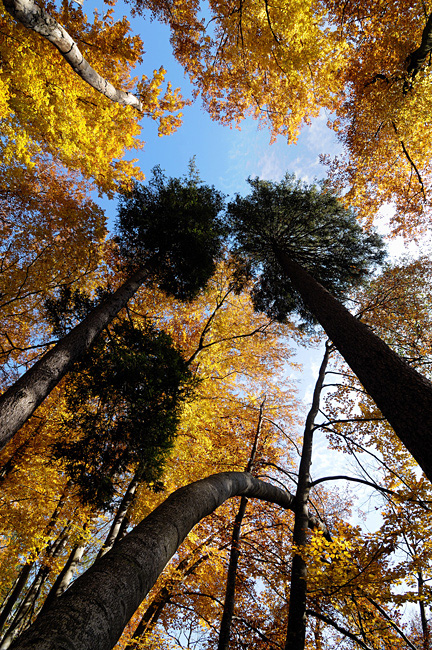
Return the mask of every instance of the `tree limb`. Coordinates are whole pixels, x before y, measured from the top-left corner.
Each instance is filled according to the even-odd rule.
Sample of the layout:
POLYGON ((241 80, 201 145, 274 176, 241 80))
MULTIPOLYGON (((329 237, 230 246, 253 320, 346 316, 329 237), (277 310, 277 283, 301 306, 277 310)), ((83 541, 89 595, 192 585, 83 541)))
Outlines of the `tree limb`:
POLYGON ((143 110, 141 100, 132 93, 119 90, 95 71, 84 58, 74 40, 58 22, 32 0, 4 0, 4 6, 14 19, 27 28, 41 35, 53 44, 76 73, 89 85, 112 101, 125 106, 131 106, 139 111, 143 110))
POLYGON ((339 632, 352 640, 365 650, 371 650, 370 646, 366 645, 360 638, 352 633, 348 630, 342 627, 333 620, 328 617, 321 614, 312 610, 306 610, 307 615, 312 616, 318 619, 331 626, 339 632))
POLYGON ((407 67, 407 72, 413 77, 415 77, 425 63, 427 58, 432 53, 432 12, 428 18, 422 33, 422 37, 420 46, 408 56, 406 61, 407 67))

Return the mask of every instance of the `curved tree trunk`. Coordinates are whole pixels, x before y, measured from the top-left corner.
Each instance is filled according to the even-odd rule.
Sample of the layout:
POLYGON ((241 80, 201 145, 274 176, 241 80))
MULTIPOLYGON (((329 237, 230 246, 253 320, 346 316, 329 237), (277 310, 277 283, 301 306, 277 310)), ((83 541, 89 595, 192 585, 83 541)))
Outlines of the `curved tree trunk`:
POLYGON ((14 384, 0 397, 0 450, 30 417, 51 391, 69 370, 73 364, 91 345, 96 338, 126 304, 144 282, 147 272, 143 269, 139 269, 118 289, 93 310, 88 316, 51 349, 37 362, 14 384))
MULTIPOLYGON (((308 511, 308 504, 310 488, 310 469, 312 461, 313 437, 315 422, 319 409, 320 399, 329 357, 331 352, 330 344, 327 343, 313 395, 312 404, 306 419, 303 439, 303 443, 296 494, 294 533, 293 534, 293 544, 297 547, 303 547, 307 545, 308 511)), ((304 650, 307 618, 306 614, 307 570, 306 563, 299 554, 295 554, 292 563, 289 607, 287 636, 285 650, 304 650)))
POLYGON ((212 512, 227 499, 234 496, 245 496, 257 498, 292 510, 294 506, 294 497, 288 492, 254 478, 250 474, 237 472, 226 472, 203 479, 180 489, 174 493, 110 551, 74 582, 70 588, 23 634, 14 649, 16 650, 111 650, 119 638, 125 626, 153 585, 163 569, 192 528, 204 517, 212 512))
POLYGON ((139 98, 132 93, 119 90, 95 71, 84 58, 75 42, 62 26, 43 9, 32 0, 4 0, 4 5, 7 11, 19 22, 27 28, 39 34, 52 43, 76 73, 89 85, 112 101, 125 106, 129 105, 142 112, 142 104, 139 98))
POLYGON ((357 319, 319 283, 297 263, 281 250, 277 249, 275 253, 283 270, 288 276, 306 304, 374 401, 399 438, 421 467, 432 482, 432 383, 406 363, 363 323, 357 319))

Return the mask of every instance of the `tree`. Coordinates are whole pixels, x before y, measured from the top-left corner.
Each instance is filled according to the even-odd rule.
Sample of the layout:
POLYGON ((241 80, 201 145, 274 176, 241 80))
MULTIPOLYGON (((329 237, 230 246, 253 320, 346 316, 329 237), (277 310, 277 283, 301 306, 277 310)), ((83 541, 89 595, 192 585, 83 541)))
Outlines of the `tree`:
MULTIPOLYGON (((294 236, 291 241, 278 224, 280 220, 279 204, 272 200, 272 194, 265 204, 259 191, 255 190, 247 199, 238 199, 229 208, 241 251, 250 257, 253 264, 263 263, 265 270, 255 290, 255 303, 270 313, 275 313, 275 307, 279 318, 283 318, 289 310, 297 309, 303 315, 305 305, 322 326, 331 340, 355 373, 401 440, 422 468, 428 478, 432 481, 432 452, 429 433, 432 422, 432 384, 405 362, 365 325, 353 316, 319 281, 319 270, 311 269, 317 280, 295 260, 299 259, 302 263, 302 251, 297 255, 294 236), (301 299, 300 303, 294 302, 291 286, 301 299), (255 220, 246 221, 249 208, 255 216, 255 220)), ((363 269, 355 264, 353 273, 346 269, 348 278, 357 276, 363 269)), ((311 208, 309 202, 296 213, 298 219, 311 208)), ((329 283, 324 274, 324 282, 329 283)), ((302 196, 307 197, 307 191, 302 196)))
MULTIPOLYGON (((125 152, 142 146, 139 137, 138 113, 111 102, 85 83, 67 64, 56 49, 39 35, 23 26, 3 11, 0 18, 2 35, 1 57, 7 74, 2 75, 1 133, 1 157, 4 164, 11 167, 4 173, 14 175, 14 168, 21 166, 26 170, 41 164, 52 164, 60 170, 64 167, 70 172, 76 171, 90 182, 90 186, 110 195, 133 179, 142 180, 143 176, 135 162, 123 159, 125 152)), ((93 23, 78 9, 65 5, 59 11, 50 3, 44 6, 53 21, 60 21, 81 45, 81 50, 87 61, 112 83, 129 91, 136 81, 130 77, 133 69, 143 56, 143 43, 139 37, 130 35, 130 24, 125 18, 114 22, 112 9, 102 17, 96 13, 93 23)), ((168 133, 180 123, 175 114, 185 103, 169 85, 163 97, 159 97, 165 73, 162 67, 149 80, 145 75, 138 85, 142 111, 160 123, 160 134, 168 133)), ((32 4, 33 18, 42 10, 33 3, 20 3, 21 10, 32 4)), ((12 11, 19 5, 9 2, 4 5, 12 11)))
POLYGON ((257 3, 225 1, 209 3, 207 23, 201 16, 202 3, 175 1, 167 5, 156 0, 136 0, 132 3, 141 13, 145 12, 169 25, 175 55, 186 71, 212 117, 226 124, 239 123, 250 114, 270 129, 273 140, 278 134, 285 135, 290 143, 295 141, 301 128, 322 111, 331 116, 327 121, 343 145, 343 153, 332 162, 327 155, 322 156, 330 165, 332 181, 339 190, 347 192, 344 200, 372 222, 381 206, 391 203, 396 208, 392 223, 396 232, 409 234, 428 225, 430 206, 430 139, 425 136, 431 110, 430 66, 429 62, 431 22, 430 11, 423 2, 402 0, 389 4, 384 1, 340 2, 327 1, 297 3, 288 0, 279 6, 264 1, 257 3))
MULTIPOLYGON (((84 552, 78 572, 93 562, 102 543, 112 544, 108 528, 121 526, 116 543, 128 528, 137 523, 179 485, 196 480, 211 471, 244 470, 255 434, 258 397, 266 392, 269 423, 266 421, 259 453, 271 462, 286 466, 286 453, 281 445, 283 438, 280 427, 289 432, 295 420, 296 399, 292 383, 285 378, 282 385, 281 373, 292 367, 292 352, 283 332, 294 332, 293 326, 269 322, 267 318, 254 312, 247 293, 236 294, 231 264, 228 259, 219 265, 205 292, 188 304, 177 301, 154 287, 149 287, 135 296, 128 308, 128 320, 144 331, 149 322, 168 333, 182 353, 198 382, 193 400, 184 405, 172 453, 167 459, 159 491, 142 481, 135 485, 135 497, 127 504, 130 485, 134 485, 133 467, 116 478, 116 493, 112 505, 113 515, 80 504, 76 488, 71 485, 61 519, 73 522, 67 545, 55 559, 45 561, 51 568, 36 602, 23 623, 23 630, 34 618, 66 562, 65 578, 68 574, 68 558, 76 563, 75 555, 84 552)), ((45 567, 44 548, 40 546, 55 503, 66 480, 66 468, 61 460, 53 462, 52 449, 58 440, 66 419, 71 419, 65 403, 67 387, 73 376, 69 374, 1 453, 0 460, 3 475, 1 520, 2 538, 0 593, 4 602, 8 591, 29 561, 35 561, 27 582, 31 582, 34 572, 45 567), (46 498, 39 506, 41 484, 46 498)), ((232 509, 228 508, 194 532, 183 553, 194 552, 200 538, 229 528, 232 509)), ((250 522, 261 514, 250 504, 250 522)), ((69 441, 79 440, 80 431, 70 431, 69 441)), ((224 551, 215 557, 223 572, 224 551)), ((53 542, 63 531, 58 526, 52 534, 53 542)), ((67 326, 73 326, 73 320, 68 317, 67 326)), ((24 589, 16 607, 25 595, 24 589)), ((74 375, 75 386, 79 377, 74 375)))
MULTIPOLYGON (((110 295, 2 395, 0 399, 0 426, 2 445, 7 442, 29 417, 76 361, 90 346, 103 329, 125 305, 144 282, 156 281, 173 294, 184 299, 192 298, 213 272, 224 229, 222 220, 218 217, 222 204, 222 196, 213 189, 199 184, 194 177, 182 181, 166 180, 160 171, 156 171, 152 189, 137 196, 140 190, 134 189, 121 208, 121 221, 128 213, 125 205, 130 207, 129 220, 124 232, 120 231, 119 241, 124 251, 129 252, 132 246, 137 256, 133 258, 133 270, 117 291, 110 295), (172 216, 174 211, 178 219, 173 223, 172 216)), ((132 263, 129 255, 128 264, 132 263)))
POLYGON ((124 627, 170 558, 193 526, 227 499, 237 494, 261 499, 278 504, 286 508, 292 508, 294 499, 290 494, 245 474, 232 472, 213 476, 180 489, 170 497, 111 551, 98 560, 89 571, 78 579, 38 622, 24 634, 16 648, 37 647, 41 649, 58 647, 61 638, 79 639, 82 649, 97 647, 101 650, 110 650, 120 635, 124 627))

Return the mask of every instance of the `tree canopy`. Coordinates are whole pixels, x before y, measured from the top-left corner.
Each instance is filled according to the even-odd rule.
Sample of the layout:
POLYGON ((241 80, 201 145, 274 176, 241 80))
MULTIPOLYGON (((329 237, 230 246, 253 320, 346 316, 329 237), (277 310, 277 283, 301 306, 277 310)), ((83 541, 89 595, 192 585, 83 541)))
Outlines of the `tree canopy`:
POLYGON ((250 265, 255 279, 253 298, 256 308, 266 313, 269 317, 284 320, 293 310, 308 321, 313 318, 295 287, 283 273, 277 257, 279 249, 303 266, 334 295, 343 299, 351 288, 368 274, 373 266, 381 262, 385 255, 383 241, 377 234, 363 231, 353 211, 345 207, 329 187, 306 184, 287 174, 284 179, 278 183, 256 179, 248 179, 253 192, 247 197, 238 197, 228 205, 228 213, 237 252, 242 262, 250 265))
POLYGON ((430 259, 384 262, 384 245, 373 229, 381 206, 392 207, 389 231, 413 239, 430 221, 432 8, 427 1, 268 1, 130 0, 131 20, 118 17, 114 0, 91 18, 68 1, 38 5, 32 0, 3 0, 0 16, 0 305, 1 394, 0 399, 0 614, 0 647, 72 647, 178 649, 324 650, 327 646, 348 650, 429 650, 431 643, 431 538, 432 424, 430 259), (171 178, 158 166, 147 183, 133 153, 142 147, 143 117, 156 121, 159 135, 168 135, 181 125, 181 112, 189 103, 167 82, 163 66, 134 77, 145 60, 143 37, 137 34, 137 14, 168 25, 174 54, 212 118, 230 127, 253 115, 273 142, 279 135, 294 144, 301 129, 324 114, 343 148, 339 157, 322 156, 330 174, 325 182, 306 183, 287 175, 280 182, 251 178, 249 196, 229 198, 200 180, 193 161, 183 178, 171 178), (315 387, 308 386, 304 400, 296 384, 302 370, 292 354, 298 344, 317 352, 322 340, 317 321, 329 336, 315 387), (118 223, 113 233, 98 198, 118 198, 118 223))

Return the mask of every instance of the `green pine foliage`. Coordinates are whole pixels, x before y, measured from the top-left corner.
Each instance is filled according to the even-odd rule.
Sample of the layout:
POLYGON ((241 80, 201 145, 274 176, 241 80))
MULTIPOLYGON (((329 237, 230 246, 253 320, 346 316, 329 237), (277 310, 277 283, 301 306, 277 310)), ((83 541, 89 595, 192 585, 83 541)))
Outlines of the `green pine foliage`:
POLYGON ((67 388, 67 415, 64 420, 60 438, 53 448, 54 457, 62 460, 66 472, 78 488, 82 501, 98 508, 109 508, 115 493, 116 478, 126 471, 140 472, 142 480, 151 485, 160 485, 164 464, 174 442, 182 405, 193 393, 194 381, 185 361, 175 348, 170 336, 148 324, 144 330, 136 328, 127 320, 113 325, 108 333, 100 338, 85 359, 76 364, 70 376, 67 388))
POLYGON ((223 195, 211 187, 200 183, 192 165, 189 175, 182 178, 167 178, 159 167, 153 168, 153 177, 147 185, 136 184, 131 192, 120 198, 117 229, 117 240, 121 253, 128 261, 131 266, 142 265, 148 270, 150 279, 155 280, 163 291, 182 300, 192 300, 214 273, 216 262, 220 254, 222 242, 226 229, 221 212, 224 206, 223 195))
POLYGON ((255 279, 253 291, 253 301, 256 309, 279 321, 284 321, 288 314, 295 312, 307 323, 313 323, 314 319, 282 270, 277 259, 278 251, 283 251, 302 266, 334 295, 340 299, 344 299, 353 285, 361 282, 375 264, 381 263, 385 255, 382 239, 375 233, 363 231, 353 211, 344 207, 336 195, 324 185, 308 185, 287 174, 281 182, 277 183, 256 179, 247 179, 253 191, 245 198, 238 196, 228 205, 228 217, 235 244, 235 252, 243 268, 246 263, 255 279))

